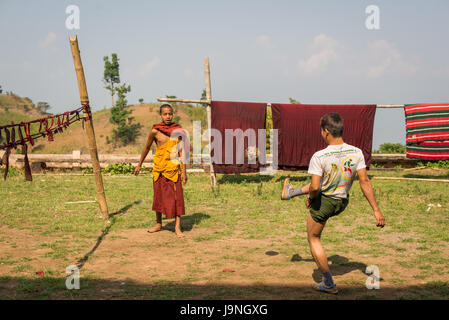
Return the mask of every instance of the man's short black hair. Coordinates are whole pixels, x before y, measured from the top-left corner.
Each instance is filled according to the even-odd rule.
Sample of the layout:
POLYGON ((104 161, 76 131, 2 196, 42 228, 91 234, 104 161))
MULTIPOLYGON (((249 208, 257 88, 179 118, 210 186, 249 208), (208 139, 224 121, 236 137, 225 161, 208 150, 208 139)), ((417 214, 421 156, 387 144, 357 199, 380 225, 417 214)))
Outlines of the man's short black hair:
POLYGON ((344 122, 342 117, 337 113, 329 113, 321 117, 320 121, 321 129, 323 130, 327 129, 331 134, 332 136, 336 138, 338 137, 342 137, 344 128, 344 122))
POLYGON ((172 106, 170 104, 164 103, 166 104, 162 104, 160 107, 160 114, 162 113, 162 109, 165 108, 169 108, 173 111, 172 112, 174 111, 172 106))

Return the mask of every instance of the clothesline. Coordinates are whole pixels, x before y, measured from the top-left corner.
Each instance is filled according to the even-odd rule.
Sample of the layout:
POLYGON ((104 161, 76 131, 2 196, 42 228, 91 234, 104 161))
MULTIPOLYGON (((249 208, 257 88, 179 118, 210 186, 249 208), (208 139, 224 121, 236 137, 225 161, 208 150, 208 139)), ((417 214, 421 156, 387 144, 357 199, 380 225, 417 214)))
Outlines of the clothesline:
POLYGON ((48 137, 48 141, 53 141, 53 135, 61 132, 76 121, 83 119, 83 128, 84 126, 84 121, 90 118, 90 108, 87 103, 80 108, 60 114, 46 116, 46 117, 30 121, 18 123, 17 124, 13 122, 9 125, 0 126, 0 149, 6 149, 6 151, 0 160, 0 165, 5 164, 4 180, 6 180, 9 167, 9 157, 11 149, 15 149, 21 145, 22 147, 22 154, 24 154, 25 170, 25 179, 28 181, 32 181, 31 171, 27 154, 28 150, 27 143, 29 143, 33 146, 38 138, 44 137, 48 137), (31 124, 36 124, 39 123, 39 130, 32 134, 31 124), (5 134, 5 140, 3 143, 2 132, 5 134), (79 117, 81 112, 83 113, 83 117, 79 117), (18 137, 15 136, 17 132, 18 137))
MULTIPOLYGON (((188 103, 203 104, 207 104, 207 105, 211 104, 211 100, 196 100, 186 99, 162 98, 158 98, 156 99, 160 102, 177 102, 188 103)), ((378 104, 377 103, 376 108, 403 108, 405 104, 378 104)), ((271 106, 271 103, 267 103, 267 106, 271 106)))

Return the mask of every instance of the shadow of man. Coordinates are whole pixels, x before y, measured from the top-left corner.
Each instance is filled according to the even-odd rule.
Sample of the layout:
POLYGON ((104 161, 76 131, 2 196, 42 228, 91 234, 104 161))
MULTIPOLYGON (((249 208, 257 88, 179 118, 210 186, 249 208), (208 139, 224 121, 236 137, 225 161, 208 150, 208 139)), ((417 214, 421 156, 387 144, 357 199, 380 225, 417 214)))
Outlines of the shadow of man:
MULTIPOLYGON (((330 270, 333 276, 339 275, 343 275, 351 272, 355 270, 359 270, 364 274, 367 267, 368 266, 364 263, 354 261, 350 261, 348 258, 338 255, 333 255, 328 257, 328 261, 330 270)), ((304 259, 300 256, 298 254, 294 254, 290 261, 293 262, 297 262, 301 261, 308 262, 315 262, 313 258, 308 259, 304 259)), ((312 276, 315 282, 320 282, 322 279, 322 273, 317 267, 313 272, 312 276)))

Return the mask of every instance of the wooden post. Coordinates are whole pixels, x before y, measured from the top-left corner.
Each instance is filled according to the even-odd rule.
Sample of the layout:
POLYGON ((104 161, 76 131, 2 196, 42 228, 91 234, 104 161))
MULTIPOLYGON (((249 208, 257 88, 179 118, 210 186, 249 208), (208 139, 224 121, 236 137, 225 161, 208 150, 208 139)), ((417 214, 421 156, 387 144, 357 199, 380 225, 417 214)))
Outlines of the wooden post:
MULTIPOLYGON (((99 160, 95 136, 91 112, 89 105, 89 101, 83 68, 79 50, 77 36, 73 39, 69 36, 70 43, 78 84, 81 102, 84 115, 87 116, 86 126, 86 130, 94 175, 99 205, 104 218, 108 219, 109 217, 107 204, 105 195, 99 160)), ((85 121, 84 119, 80 121, 85 121)))
MULTIPOLYGON (((206 98, 210 103, 212 99, 211 94, 210 69, 209 59, 207 56, 204 60, 204 70, 205 82, 206 98)), ((211 106, 209 103, 206 108, 208 125, 209 132, 208 136, 209 144, 209 153, 211 158, 211 106)), ((210 172, 211 184, 213 187, 216 186, 216 177, 213 166, 212 161, 212 157, 210 160, 210 172)))

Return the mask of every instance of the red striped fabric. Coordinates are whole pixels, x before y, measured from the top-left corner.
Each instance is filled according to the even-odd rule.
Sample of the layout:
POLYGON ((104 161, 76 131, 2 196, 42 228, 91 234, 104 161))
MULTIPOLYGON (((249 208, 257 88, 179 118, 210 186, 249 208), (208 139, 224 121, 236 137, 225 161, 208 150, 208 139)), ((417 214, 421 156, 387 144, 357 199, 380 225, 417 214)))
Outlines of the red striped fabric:
POLYGON ((428 141, 417 143, 412 144, 408 144, 406 148, 406 156, 409 158, 423 159, 430 160, 449 160, 449 140, 447 141, 428 141))
POLYGON ((424 111, 437 111, 441 110, 441 107, 446 107, 446 109, 449 105, 448 103, 436 103, 434 104, 421 104, 407 105, 403 108, 405 108, 405 112, 406 114, 424 111))
POLYGON ((442 124, 447 123, 449 122, 449 117, 440 117, 442 118, 430 119, 425 119, 411 120, 407 121, 406 129, 407 128, 412 128, 421 126, 426 125, 438 125, 442 124))
POLYGON ((449 152, 443 153, 431 153, 423 151, 422 152, 414 151, 407 151, 407 152, 406 156, 409 158, 426 159, 431 160, 449 160, 449 152))
POLYGON ((449 159, 449 103, 439 103, 437 104, 426 104, 408 105, 404 107, 406 123, 406 153, 407 157, 412 158, 430 160, 444 160, 449 159))
POLYGON ((406 142, 407 144, 425 141, 440 140, 449 140, 449 103, 438 103, 436 104, 426 104, 408 105, 404 107, 406 124, 406 142))

